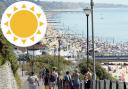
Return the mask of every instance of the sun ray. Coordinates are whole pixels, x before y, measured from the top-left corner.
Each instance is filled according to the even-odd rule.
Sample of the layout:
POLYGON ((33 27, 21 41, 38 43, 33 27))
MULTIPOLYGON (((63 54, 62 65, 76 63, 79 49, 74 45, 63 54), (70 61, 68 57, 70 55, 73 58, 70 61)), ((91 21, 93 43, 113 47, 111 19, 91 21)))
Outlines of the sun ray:
POLYGON ((41 34, 40 30, 38 30, 37 34, 41 34))
POLYGON ((14 42, 15 41, 19 39, 16 37, 13 38, 14 42))
POLYGON ((8 22, 6 22, 5 25, 8 26, 8 22))
POLYGON ((19 9, 16 7, 13 8, 14 12, 15 11, 19 9))
POLYGON ((41 14, 37 14, 38 18, 40 18, 41 14))
POLYGON ((7 14, 7 17, 10 18, 11 14, 7 14))
POLYGON ((11 31, 9 30, 8 29, 7 34, 11 34, 11 31))
POLYGON ((43 24, 43 22, 40 22, 40 26, 44 25, 43 24))
POLYGON ((31 41, 34 41, 34 37, 33 37, 29 39, 33 40, 31 41))
POLYGON ((25 44, 26 40, 22 40, 22 43, 25 44))
POLYGON ((34 5, 33 7, 30 8, 33 12, 35 9, 34 5))
POLYGON ((26 5, 24 4, 23 3, 22 8, 26 8, 26 5))

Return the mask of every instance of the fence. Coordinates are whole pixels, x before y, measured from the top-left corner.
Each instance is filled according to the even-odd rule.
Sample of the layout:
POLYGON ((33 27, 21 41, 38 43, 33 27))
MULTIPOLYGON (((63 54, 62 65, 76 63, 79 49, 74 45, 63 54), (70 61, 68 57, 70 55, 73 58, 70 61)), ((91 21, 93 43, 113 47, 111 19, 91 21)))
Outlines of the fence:
MULTIPOLYGON (((95 89, 128 89, 128 83, 126 82, 115 81, 105 80, 95 80, 97 81, 92 81, 92 84, 95 83, 95 89)), ((83 84, 82 82, 81 87, 81 89, 84 89, 83 84)))

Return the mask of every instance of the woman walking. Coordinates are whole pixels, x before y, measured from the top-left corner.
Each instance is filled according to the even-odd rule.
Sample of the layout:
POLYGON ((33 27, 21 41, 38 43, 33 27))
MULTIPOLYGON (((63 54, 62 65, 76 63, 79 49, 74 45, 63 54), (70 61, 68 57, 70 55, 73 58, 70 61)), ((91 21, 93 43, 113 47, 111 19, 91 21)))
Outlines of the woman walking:
POLYGON ((56 69, 57 68, 53 67, 51 72, 50 75, 50 89, 55 89, 56 82, 58 77, 58 72, 57 74, 56 69))
POLYGON ((50 70, 46 69, 46 75, 44 77, 44 83, 45 89, 50 89, 49 84, 49 78, 50 76, 49 71, 50 70))
POLYGON ((90 69, 87 69, 84 75, 84 85, 85 89, 91 89, 91 83, 92 75, 90 71, 90 69))
POLYGON ((73 89, 80 89, 80 83, 79 74, 77 70, 75 70, 72 76, 73 84, 73 89))

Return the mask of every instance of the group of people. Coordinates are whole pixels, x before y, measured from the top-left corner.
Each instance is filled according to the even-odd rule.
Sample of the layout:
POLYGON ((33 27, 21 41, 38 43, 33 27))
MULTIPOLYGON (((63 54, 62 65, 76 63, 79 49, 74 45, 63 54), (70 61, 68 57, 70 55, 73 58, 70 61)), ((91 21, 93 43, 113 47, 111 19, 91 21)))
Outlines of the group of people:
MULTIPOLYGON (((34 73, 31 74, 28 78, 29 83, 30 85, 30 89, 37 89, 37 86, 39 86, 39 80, 40 78, 42 82, 42 83, 45 88, 46 89, 55 89, 56 85, 58 88, 56 89, 80 89, 81 80, 80 79, 80 72, 79 74, 78 70, 73 70, 75 71, 71 74, 69 71, 65 71, 67 72, 63 75, 62 76, 62 72, 57 72, 56 68, 55 67, 50 70, 44 67, 43 66, 39 74, 39 79, 38 78, 38 77, 34 75, 34 73)), ((83 78, 84 82, 84 89, 91 89, 91 82, 92 76, 90 71, 88 70, 87 70, 84 75, 84 80, 83 78)))

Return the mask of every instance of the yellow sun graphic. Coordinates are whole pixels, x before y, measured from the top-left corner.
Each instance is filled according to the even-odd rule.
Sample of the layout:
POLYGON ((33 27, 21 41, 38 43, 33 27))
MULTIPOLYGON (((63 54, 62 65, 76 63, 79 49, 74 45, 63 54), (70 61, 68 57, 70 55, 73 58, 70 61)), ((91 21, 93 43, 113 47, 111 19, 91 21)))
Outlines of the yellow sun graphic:
POLYGON ((2 17, 1 24, 2 31, 4 35, 7 39, 9 41, 13 44, 17 46, 24 47, 31 46, 35 44, 42 39, 42 38, 45 34, 47 25, 46 17, 44 13, 41 8, 37 5, 31 2, 25 1, 19 1, 21 2, 17 2, 8 7, 4 13, 2 17))

